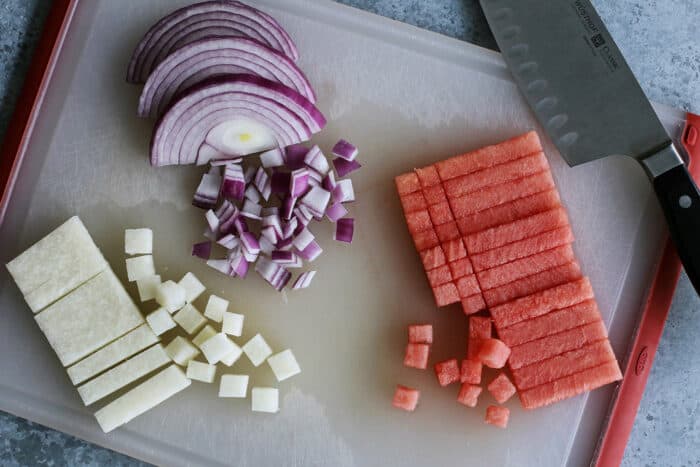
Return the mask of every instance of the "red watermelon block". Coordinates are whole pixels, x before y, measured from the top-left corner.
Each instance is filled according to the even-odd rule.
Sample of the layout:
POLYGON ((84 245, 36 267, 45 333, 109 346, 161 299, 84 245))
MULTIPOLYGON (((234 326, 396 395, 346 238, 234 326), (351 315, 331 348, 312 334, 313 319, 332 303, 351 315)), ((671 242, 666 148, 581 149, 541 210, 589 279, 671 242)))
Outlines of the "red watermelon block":
POLYGON ((487 290, 501 286, 534 274, 544 271, 569 263, 576 258, 571 245, 564 245, 489 269, 482 271, 476 273, 480 284, 483 289, 487 290))
POLYGON ((406 348, 404 361, 404 365, 408 367, 420 369, 427 369, 430 347, 431 346, 427 344, 409 343, 406 348))
POLYGON ((553 189, 515 200, 511 202, 480 211, 457 220, 458 226, 460 233, 464 236, 534 215, 535 214, 553 209, 561 206, 560 198, 557 190, 553 189))
POLYGON ((421 190, 420 182, 416 174, 412 172, 404 174, 395 177, 395 183, 398 192, 400 196, 406 195, 412 193, 417 192, 421 190))
POLYGON ((423 189, 423 194, 425 198, 428 205, 432 205, 448 201, 444 189, 441 184, 430 187, 423 189))
POLYGON ((460 370, 458 362, 456 359, 451 359, 435 364, 434 368, 439 384, 444 387, 460 380, 460 370))
POLYGON ((582 277, 580 267, 576 261, 535 274, 526 277, 502 286, 482 292, 485 300, 489 307, 494 307, 510 301, 579 279, 582 277))
POLYGON ((537 134, 532 131, 507 140, 495 145, 487 146, 465 154, 453 157, 435 164, 440 178, 444 181, 512 160, 520 158, 530 154, 541 152, 542 148, 537 134))
POLYGON ((443 248, 446 258, 448 262, 453 262, 462 258, 467 257, 467 251, 461 238, 457 238, 459 239, 452 240, 443 244, 443 248))
POLYGON ((508 183, 520 178, 549 170, 549 165, 543 152, 518 159, 488 168, 480 171, 465 175, 449 180, 444 183, 444 188, 448 198, 456 198, 473 192, 486 187, 508 183))
POLYGON ((416 324, 408 326, 408 342, 413 343, 432 344, 433 340, 433 329, 432 325, 428 324, 416 324))
POLYGON ((431 230, 427 230, 413 234, 412 236, 416 250, 419 252, 421 252, 427 249, 432 248, 439 245, 439 240, 434 229, 429 229, 431 230))
POLYGON ((487 408, 485 419, 486 423, 496 426, 500 428, 506 428, 508 423, 510 411, 506 407, 490 405, 487 408))
POLYGON ((400 385, 397 385, 395 393, 393 398, 392 405, 397 408, 411 412, 415 410, 420 396, 420 391, 416 389, 400 385))
POLYGON ((526 390, 597 366, 615 360, 615 356, 608 340, 602 340, 551 358, 513 371, 513 378, 519 390, 526 390))
POLYGON ((591 299, 560 310, 553 311, 547 314, 529 320, 523 321, 505 328, 498 329, 499 338, 505 342, 508 346, 512 347, 536 340, 546 336, 559 333, 564 331, 598 321, 601 319, 600 313, 596 301, 591 299))
POLYGON ((455 240, 461 237, 459 230, 455 221, 452 221, 447 223, 440 225, 435 226, 434 228, 441 243, 446 243, 452 240, 455 240))
POLYGON ((465 383, 477 385, 480 384, 483 366, 481 362, 477 360, 469 359, 465 359, 461 361, 460 372, 460 382, 465 383))
POLYGON ((469 275, 456 280, 456 285, 460 298, 467 298, 480 293, 480 287, 475 275, 469 275))
POLYGON ((528 296, 522 297, 507 303, 490 308, 490 312, 498 329, 504 328, 513 324, 543 315, 555 310, 566 308, 580 302, 594 298, 592 287, 588 278, 584 277, 578 280, 547 289, 528 296))
POLYGON ((543 361, 558 355, 580 348, 584 346, 607 338, 607 332, 602 321, 598 321, 575 328, 535 340, 512 348, 509 361, 510 369, 514 370, 543 361))
POLYGON ((488 390, 499 404, 503 404, 513 396, 516 392, 516 388, 505 373, 501 372, 487 387, 488 390))
POLYGON ((438 245, 420 252, 420 256, 425 270, 428 271, 438 268, 446 264, 446 258, 444 253, 442 247, 438 245))
POLYGON ((468 383, 463 383, 460 388, 460 390, 457 399, 458 402, 468 407, 475 408, 478 402, 478 398, 482 391, 482 387, 468 383))
POLYGON ((560 207, 547 211, 543 212, 505 224, 478 232, 465 237, 465 241, 468 251, 473 255, 511 243, 535 236, 543 232, 569 225, 569 220, 564 208, 560 207))
POLYGON ((413 234, 427 230, 432 229, 433 225, 427 210, 417 211, 405 214, 405 217, 409 232, 413 234))
POLYGON ((502 341, 492 338, 481 340, 477 354, 477 358, 485 365, 489 367, 498 369, 503 368, 511 355, 511 349, 505 345, 502 341))
POLYGON ((432 289, 437 306, 440 307, 448 305, 454 303, 460 302, 459 294, 457 289, 454 283, 446 283, 432 289))
POLYGON ((426 272, 427 277, 432 289, 433 288, 445 283, 452 282, 452 278, 449 267, 447 264, 444 265, 426 272))
POLYGON ((515 180, 506 184, 488 187, 461 197, 455 198, 450 198, 450 203, 455 218, 459 219, 483 210, 514 201, 515 200, 553 189, 555 186, 551 173, 547 171, 515 180))
POLYGON ((467 359, 478 360, 478 355, 482 341, 482 339, 470 338, 467 341, 467 359))
POLYGON ((469 318, 468 331, 468 335, 470 339, 488 339, 492 337, 492 323, 490 317, 477 316, 473 316, 469 318))
POLYGON ((573 232, 569 226, 565 226, 556 229, 544 232, 533 237, 507 244, 503 246, 470 256, 473 266, 476 271, 482 271, 561 246, 571 244, 574 240, 573 232))
POLYGON ((622 379, 622 375, 617 361, 611 361, 606 363, 560 379, 555 381, 538 386, 531 389, 519 392, 521 403, 525 409, 533 409, 548 405, 579 394, 596 389, 602 386, 622 379))
POLYGON ((420 185, 425 188, 441 184, 441 181, 435 166, 431 165, 423 168, 415 169, 415 172, 419 180, 420 185))
POLYGON ((463 312, 467 315, 473 314, 485 309, 486 305, 484 301, 481 292, 470 297, 461 299, 461 304, 463 312))
POLYGON ((400 199, 404 213, 409 213, 428 209, 427 203, 422 193, 420 192, 413 193, 401 196, 400 199))
POLYGON ((431 220, 433 225, 438 226, 449 222, 454 220, 451 211, 450 207, 447 201, 446 201, 431 205, 428 209, 431 220))
POLYGON ((456 279, 472 274, 473 270, 470 259, 467 257, 448 263, 452 274, 452 277, 456 279))

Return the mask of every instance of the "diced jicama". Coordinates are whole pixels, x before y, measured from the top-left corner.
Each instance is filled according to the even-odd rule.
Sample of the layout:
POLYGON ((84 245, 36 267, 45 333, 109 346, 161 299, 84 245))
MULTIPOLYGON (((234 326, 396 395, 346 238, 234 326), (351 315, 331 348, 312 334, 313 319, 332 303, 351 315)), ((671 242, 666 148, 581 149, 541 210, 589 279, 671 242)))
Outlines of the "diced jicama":
POLYGON ((500 428, 506 428, 508 423, 510 411, 506 407, 490 405, 487 408, 485 419, 486 423, 496 426, 500 428))
POLYGON ((356 170, 360 169, 363 166, 355 160, 349 161, 339 157, 332 160, 335 170, 339 177, 344 177, 356 170))
POLYGON ((193 244, 191 254, 204 260, 208 260, 211 254, 211 241, 203 241, 205 242, 200 242, 193 244))
POLYGON ((192 340, 192 342, 196 347, 200 348, 202 343, 214 336, 217 332, 210 324, 206 324, 192 340))
POLYGON ((478 398, 482 391, 482 389, 480 386, 471 384, 466 382, 461 385, 459 393, 457 399, 458 402, 464 405, 472 408, 476 406, 478 402, 478 398))
POLYGON ((140 299, 142 302, 150 300, 155 298, 158 289, 161 283, 161 277, 158 275, 151 276, 145 277, 137 281, 137 286, 140 299))
POLYGON ((170 280, 161 284, 156 293, 156 302, 168 310, 168 312, 173 313, 183 307, 186 302, 186 295, 187 293, 184 287, 170 280))
POLYGON ((430 345, 418 343, 407 343, 404 359, 404 365, 408 367, 420 369, 426 369, 428 364, 430 345))
POLYGON ((225 398, 245 398, 247 394, 247 390, 249 379, 249 375, 231 374, 225 374, 221 376, 218 397, 225 398))
POLYGON ((193 273, 187 272, 183 277, 178 283, 178 284, 184 288, 186 293, 185 298, 188 303, 192 302, 197 298, 206 290, 205 286, 201 283, 193 273))
POLYGON ((340 203, 336 203, 327 208, 326 213, 325 213, 328 219, 332 222, 336 222, 343 217, 348 213, 347 209, 340 203))
POLYGON ((279 412, 279 392, 277 388, 265 387, 253 387, 251 391, 252 401, 252 410, 257 412, 274 413, 279 412))
POLYGON ((446 386, 460 380, 460 370, 458 362, 456 359, 451 359, 435 364, 434 368, 438 381, 441 386, 446 386))
POLYGON ((347 243, 351 243, 353 238, 354 230, 354 218, 342 218, 337 221, 334 236, 334 240, 347 243))
POLYGON ((496 369, 504 367, 506 362, 511 354, 511 349, 506 346, 503 342, 497 339, 489 338, 481 341, 477 355, 477 357, 482 363, 491 368, 496 368, 496 369))
POLYGON ((153 233, 151 229, 147 228, 141 228, 137 229, 125 229, 125 253, 130 255, 143 254, 152 254, 153 250, 153 233))
POLYGON ((415 410, 420 397, 420 393, 417 389, 411 388, 401 385, 397 385, 392 402, 393 406, 400 409, 411 412, 415 410))
POLYGON ((180 336, 177 336, 164 348, 169 357, 176 363, 181 366, 186 366, 188 362, 197 356, 201 352, 188 341, 188 340, 180 336))
POLYGON ((115 367, 77 388, 79 394, 85 405, 89 405, 107 396, 153 371, 169 363, 170 359, 160 344, 157 344, 121 363, 115 367))
POLYGON ((214 381, 216 372, 216 366, 209 364, 193 360, 190 360, 188 363, 186 373, 187 378, 194 380, 200 381, 206 383, 211 383, 214 381))
POLYGON ((300 373, 301 370, 297 361, 293 353, 290 348, 269 357, 267 361, 278 381, 283 381, 300 373))
POLYGON ((155 275, 155 268, 152 255, 144 255, 142 256, 126 258, 126 269, 129 282, 133 282, 148 277, 155 275))
POLYGON ((488 390, 499 404, 503 404, 514 395, 517 390, 505 373, 500 373, 487 387, 488 390))
POLYGON ((292 287, 293 290, 297 290, 307 288, 309 287, 314 277, 315 277, 316 271, 308 271, 299 275, 295 281, 292 287))
POLYGON ((222 178, 219 170, 217 169, 208 173, 204 173, 193 198, 192 204, 197 207, 204 209, 211 209, 216 205, 222 184, 222 178))
POLYGON ((481 380, 482 372, 482 364, 480 361, 471 359, 465 359, 461 361, 460 374, 460 381, 463 383, 476 384, 476 385, 480 384, 481 380))
POLYGON ((225 311, 223 313, 222 328, 222 332, 226 334, 239 337, 242 335, 242 331, 244 322, 244 315, 225 311))
POLYGON ((164 333, 173 328, 177 325, 168 311, 164 307, 159 307, 158 309, 150 313, 146 316, 146 320, 154 334, 159 336, 164 333))
POLYGON ((234 349, 230 352, 221 358, 220 363, 230 367, 239 359, 243 352, 241 348, 237 344, 233 343, 234 349))
POLYGON ((221 359, 235 350, 236 346, 224 333, 218 333, 213 336, 201 344, 200 347, 205 357, 210 364, 217 364, 221 359))
POLYGON ((206 319, 191 303, 187 303, 183 308, 173 315, 173 320, 189 334, 193 334, 199 331, 206 323, 206 319))
POLYGON ((266 168, 279 167, 284 165, 284 160, 283 153, 281 148, 275 148, 264 152, 260 154, 260 158, 262 166, 266 168))
POLYGON ((191 382, 177 366, 171 365, 96 412, 95 416, 103 431, 107 433, 154 407, 189 386, 191 382))
POLYGON ((261 334, 257 334, 247 342, 242 348, 243 351, 255 367, 259 366, 262 363, 273 353, 271 349, 261 334))
POLYGON ((343 203, 355 201, 355 195, 352 180, 348 179, 344 179, 337 182, 335 187, 332 192, 332 199, 334 203, 343 203))
POLYGON ((408 326, 408 343, 415 343, 432 344, 433 340, 433 329, 432 325, 428 324, 416 324, 408 326))
POLYGON ((341 138, 332 148, 332 154, 343 159, 350 161, 354 160, 357 156, 358 152, 358 148, 349 142, 341 138))

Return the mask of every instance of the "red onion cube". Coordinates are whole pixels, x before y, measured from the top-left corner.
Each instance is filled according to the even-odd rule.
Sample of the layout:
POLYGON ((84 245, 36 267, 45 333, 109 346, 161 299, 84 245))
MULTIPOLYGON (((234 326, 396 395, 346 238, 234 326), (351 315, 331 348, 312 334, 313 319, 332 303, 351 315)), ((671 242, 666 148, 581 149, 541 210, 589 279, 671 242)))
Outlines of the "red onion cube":
MULTIPOLYGON (((275 247, 273 243, 263 234, 259 239, 259 243, 261 252, 262 253, 269 255, 275 250, 275 247)), ((274 231, 273 234, 274 236, 274 231)))
POLYGON ((253 263, 258 259, 259 253, 260 252, 253 252, 249 251, 244 248, 243 248, 241 252, 242 255, 244 259, 248 262, 253 263))
POLYGON ((346 208, 340 203, 335 203, 329 207, 326 211, 326 215, 331 222, 335 222, 345 216, 348 212, 346 208))
POLYGON ((306 154, 309 152, 309 148, 303 144, 300 143, 291 145, 285 148, 285 163, 287 167, 291 170, 295 170, 303 167, 306 154))
POLYGON ((348 243, 352 242, 354 230, 354 218, 344 218, 337 221, 336 228, 334 236, 334 240, 348 243))
POLYGON ((332 172, 328 172, 328 173, 324 178, 322 181, 322 187, 326 190, 330 192, 332 192, 335 188, 337 184, 334 173, 332 172))
POLYGON ((263 167, 267 168, 283 166, 284 164, 284 159, 283 152, 281 148, 275 148, 270 150, 263 152, 260 156, 261 163, 263 167))
POLYGON ((278 238, 275 232, 274 227, 270 226, 266 226, 261 229, 261 240, 264 238, 272 244, 274 244, 277 242, 278 238))
POLYGON ((292 247, 293 239, 291 238, 281 238, 276 242, 277 249, 282 250, 290 250, 292 247))
POLYGON ((220 223, 220 221, 216 214, 213 210, 209 209, 205 214, 205 216, 208 226, 211 230, 213 232, 217 231, 219 227, 220 223))
POLYGON ((215 233, 207 226, 204 231, 203 234, 204 237, 208 239, 213 241, 217 240, 218 236, 216 233, 215 233))
POLYGON ((243 255, 238 255, 231 260, 231 267, 234 273, 239 277, 244 278, 247 274, 249 267, 249 263, 243 255))
POLYGON ((327 159, 318 146, 314 145, 308 152, 305 156, 304 161, 305 165, 306 165, 318 174, 319 174, 322 179, 330 170, 330 167, 327 159))
POLYGON ((332 161, 336 171, 336 172, 339 177, 343 177, 358 169, 362 167, 356 160, 349 161, 342 158, 337 158, 332 161))
POLYGON ((257 169, 253 166, 248 166, 245 171, 244 178, 245 183, 247 184, 251 183, 254 179, 257 169))
POLYGON ((225 259, 210 259, 205 263, 209 266, 223 273, 223 274, 230 275, 231 271, 231 267, 229 261, 225 259))
POLYGON ((305 213, 301 211, 301 206, 298 207, 293 210, 293 215, 298 219, 298 223, 301 225, 305 226, 309 224, 312 218, 312 216, 307 217, 305 213))
POLYGON ((299 251, 303 251, 310 243, 314 241, 315 238, 312 232, 307 229, 309 228, 305 228, 297 234, 293 241, 294 247, 299 251))
POLYGON ((249 231, 247 224, 245 220, 239 216, 234 219, 233 223, 235 230, 239 235, 239 236, 244 233, 249 231))
POLYGON ((279 194, 286 194, 288 191, 290 183, 290 174, 282 172, 274 172, 271 177, 271 192, 279 194))
POLYGON ((355 201, 355 197, 354 190, 351 179, 346 179, 338 181, 336 186, 332 193, 334 203, 339 203, 350 202, 355 201))
POLYGON ((253 184, 249 184, 251 185, 248 185, 244 193, 245 200, 246 199, 259 204, 262 199, 259 192, 253 184))
POLYGON ((322 181, 319 174, 312 170, 309 171, 308 185, 312 187, 317 186, 321 186, 322 181))
POLYGON ((258 254, 260 251, 260 246, 258 241, 253 233, 249 232, 244 232, 240 235, 240 239, 244 250, 250 253, 258 254))
POLYGON ((228 234, 218 240, 217 243, 227 249, 230 250, 239 246, 240 242, 238 238, 232 234, 228 234))
POLYGON ((221 194, 228 199, 243 200, 246 184, 242 170, 240 166, 234 164, 230 164, 225 167, 223 182, 221 186, 221 194))
POLYGON ((282 229, 280 216, 277 214, 272 214, 274 215, 269 215, 262 218, 262 227, 272 227, 277 237, 282 237, 283 232, 282 229))
POLYGON ((297 290, 307 288, 311 283, 317 271, 308 271, 299 275, 295 282, 293 284, 292 289, 297 290))
POLYGON ((302 258, 298 254, 294 254, 294 262, 286 265, 286 268, 299 268, 303 266, 304 262, 302 258))
POLYGON ((217 173, 204 173, 193 198, 193 205, 206 209, 212 208, 217 204, 220 189, 222 185, 222 177, 217 173))
POLYGON ((358 148, 344 139, 340 139, 334 146, 331 151, 333 155, 348 161, 354 161, 358 154, 358 148))
POLYGON ((195 243, 192 248, 192 256, 194 256, 207 260, 209 259, 211 252, 211 243, 212 242, 208 241, 203 242, 195 243))
POLYGON ((260 220, 261 218, 260 214, 261 212, 262 206, 249 199, 246 199, 240 214, 245 217, 253 219, 260 220))
POLYGON ((264 218, 264 216, 279 215, 280 213, 280 208, 276 206, 270 206, 266 207, 262 207, 261 214, 264 218))
POLYGON ((314 261, 323 251, 322 249, 315 240, 312 240, 305 249, 299 251, 299 254, 306 260, 310 262, 314 261))
POLYGON ((301 199, 301 203, 309 209, 314 214, 318 214, 323 215, 330 199, 330 193, 322 188, 317 186, 318 187, 312 187, 306 195, 301 199))
POLYGON ((289 192, 292 197, 298 197, 305 193, 308 187, 309 170, 305 168, 301 168, 291 172, 290 179, 289 192))
POLYGON ((276 250, 272 252, 271 257, 272 261, 281 264, 294 263, 295 261, 294 257, 296 256, 292 251, 286 250, 276 250))
POLYGON ((281 216, 286 220, 291 220, 293 212, 298 198, 290 196, 287 196, 283 201, 281 216))
POLYGON ((298 223, 298 219, 293 217, 286 223, 283 229, 283 233, 282 237, 285 239, 292 237, 297 227, 298 223))

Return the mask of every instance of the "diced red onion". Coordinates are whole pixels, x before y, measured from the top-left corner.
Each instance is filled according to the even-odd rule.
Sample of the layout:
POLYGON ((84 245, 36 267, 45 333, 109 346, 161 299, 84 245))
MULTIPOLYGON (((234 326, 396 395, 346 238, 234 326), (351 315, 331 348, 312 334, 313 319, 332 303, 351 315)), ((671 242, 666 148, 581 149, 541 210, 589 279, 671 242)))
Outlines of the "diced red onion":
POLYGON ((246 183, 242 169, 238 164, 230 164, 225 167, 223 183, 221 186, 221 194, 225 197, 230 199, 241 200, 243 199, 246 185, 246 183))
POLYGON ((327 175, 324 178, 322 182, 322 188, 330 192, 334 190, 337 185, 337 183, 335 179, 335 176, 333 172, 329 171, 327 175))
POLYGON ((261 219, 260 213, 262 208, 260 205, 249 199, 246 199, 240 214, 247 218, 259 220, 261 219))
POLYGON ((245 199, 257 204, 261 202, 262 198, 260 194, 256 188, 253 184, 249 184, 251 185, 248 185, 244 193, 244 195, 245 199))
POLYGON ((296 236, 293 241, 293 246, 299 251, 303 251, 310 243, 314 241, 314 235, 307 228, 303 228, 296 236))
POLYGON ((305 145, 300 143, 298 144, 294 144, 286 147, 284 152, 285 156, 285 165, 291 170, 296 170, 302 168, 304 165, 304 160, 306 155, 309 151, 309 148, 305 145))
POLYGON ((214 241, 216 241, 218 237, 218 234, 213 232, 207 225, 203 233, 203 236, 208 239, 214 241))
POLYGON ((277 243, 276 244, 277 249, 282 250, 288 250, 292 248, 292 244, 293 240, 290 236, 290 238, 284 238, 278 239, 277 243))
POLYGON ((281 213, 282 218, 289 221, 292 217, 294 209, 298 198, 294 197, 286 196, 283 202, 281 213))
POLYGON ((223 274, 230 275, 231 271, 232 271, 230 263, 227 259, 210 259, 205 263, 209 266, 223 273, 223 274))
MULTIPOLYGON (((266 226, 261 229, 261 234, 260 241, 262 241, 262 239, 266 239, 269 243, 274 245, 278 240, 278 237, 273 226, 266 226)), ((262 244, 261 247, 262 249, 262 244)))
POLYGON ((262 167, 266 168, 279 167, 284 165, 284 157, 283 152, 281 148, 276 148, 263 152, 260 156, 262 167))
POLYGON ((193 244, 192 251, 192 256, 194 256, 207 260, 209 259, 211 252, 211 241, 204 241, 206 242, 201 242, 193 244))
POLYGON ((305 193, 308 187, 309 170, 305 168, 302 168, 291 171, 290 178, 289 192, 292 197, 298 197, 305 193))
POLYGON ((274 231, 278 238, 282 236, 283 232, 282 229, 282 225, 280 217, 277 213, 272 215, 269 215, 262 218, 262 226, 265 227, 271 226, 274 230, 274 231))
MULTIPOLYGON (((209 161, 209 162, 212 167, 224 166, 232 164, 239 165, 243 161, 243 157, 238 156, 236 157, 223 158, 213 159, 209 161)), ((203 142, 203 146, 207 146, 212 147, 203 142)), ((201 151, 200 154, 201 156, 201 151)), ((199 163, 199 158, 198 161, 199 163)))
POLYGON ((338 220, 336 224, 336 229, 334 235, 334 240, 342 242, 351 243, 353 238, 354 228, 354 218, 344 218, 338 220))
POLYGON ((263 207, 261 211, 261 216, 266 217, 264 216, 279 215, 280 213, 280 208, 276 206, 266 206, 268 207, 263 207))
POLYGON ((216 241, 218 244, 229 250, 236 248, 241 243, 237 236, 229 233, 223 237, 216 241))
POLYGON ((248 226, 246 222, 242 217, 238 216, 234 220, 233 224, 236 231, 239 235, 239 236, 249 231, 248 226))
POLYGON ((290 174, 282 172, 274 172, 271 177, 271 189, 272 193, 284 194, 288 192, 290 181, 290 174))
POLYGON ((309 169, 309 184, 313 186, 320 186, 322 183, 324 176, 315 171, 315 170, 311 169, 310 171, 309 169))
POLYGON ((252 182, 253 181, 256 174, 257 170, 254 166, 248 166, 245 171, 244 176, 245 183, 248 184, 252 182))
POLYGON ((297 218, 292 217, 284 226, 283 231, 283 235, 281 236, 285 239, 287 239, 293 236, 298 224, 298 222, 297 218))
POLYGON ((327 191, 320 187, 312 187, 304 197, 299 201, 305 206, 315 215, 323 215, 330 199, 330 192, 327 191))
POLYGON ((304 250, 299 251, 300 256, 306 260, 310 262, 314 261, 323 251, 319 244, 313 239, 304 250))
POLYGON ((353 161, 357 157, 358 151, 357 147, 345 140, 341 138, 335 145, 332 149, 332 154, 338 157, 348 161, 353 161))
POLYGON ((294 215, 298 220, 299 223, 305 226, 309 224, 314 216, 306 209, 301 210, 305 206, 298 206, 293 211, 294 215))
POLYGON ((219 219, 214 211, 210 209, 205 213, 205 217, 208 225, 212 232, 214 232, 218 230, 220 224, 220 220, 219 219))
POLYGON ((346 208, 340 203, 335 203, 329 207, 326 211, 326 215, 331 222, 335 222, 345 216, 348 212, 346 208))
POLYGON ((254 234, 250 232, 244 232, 240 235, 240 239, 244 250, 246 250, 250 253, 258 254, 260 251, 260 246, 258 241, 254 234))
POLYGON ((283 264, 294 263, 295 259, 294 260, 295 255, 292 251, 286 250, 274 250, 271 255, 272 261, 279 264, 283 264))
POLYGON ((294 258, 294 262, 288 264, 284 266, 287 268, 299 268, 303 267, 304 263, 304 261, 302 257, 295 253, 294 258))
POLYGON ((260 257, 255 266, 255 270, 269 283, 277 290, 280 291, 287 285, 291 277, 291 273, 281 266, 264 257, 260 257))
POLYGON ((308 167, 312 169, 321 176, 321 180, 330 170, 330 167, 327 159, 318 146, 314 145, 307 153, 304 158, 304 162, 308 167))
POLYGON ((333 160, 333 164, 337 173, 339 177, 344 177, 356 170, 362 167, 356 160, 348 161, 342 158, 336 158, 333 160))
POLYGON ((241 252, 244 258, 247 262, 253 263, 257 260, 259 256, 259 252, 253 252, 249 251, 244 248, 243 248, 241 252))
POLYGON ((220 159, 225 159, 226 155, 207 143, 203 143, 198 150, 197 161, 197 165, 203 165, 210 161, 220 159))
POLYGON ((193 205, 205 209, 213 208, 217 203, 222 180, 220 175, 216 173, 204 173, 193 198, 193 205))
POLYGON ((307 288, 311 283, 317 271, 308 271, 299 275, 293 284, 292 289, 297 290, 307 288))
POLYGON ((333 193, 333 199, 334 203, 342 203, 355 201, 355 197, 354 190, 351 179, 345 179, 337 182, 336 186, 332 193, 333 193))
POLYGON ((244 278, 248 271, 249 267, 249 263, 245 257, 243 252, 243 254, 238 254, 231 259, 230 262, 232 271, 239 277, 244 278))
MULTIPOLYGON (((275 250, 275 247, 273 243, 263 234, 259 239, 259 243, 261 252, 262 253, 269 255, 275 250)), ((271 234, 274 235, 274 232, 271 234)))

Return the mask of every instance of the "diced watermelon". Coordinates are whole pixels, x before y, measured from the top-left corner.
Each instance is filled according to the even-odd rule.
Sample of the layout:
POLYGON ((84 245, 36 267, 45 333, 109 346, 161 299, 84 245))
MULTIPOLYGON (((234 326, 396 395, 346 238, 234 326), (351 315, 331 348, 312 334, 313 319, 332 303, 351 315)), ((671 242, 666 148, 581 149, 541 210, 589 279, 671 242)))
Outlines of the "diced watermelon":
POLYGON ((485 309, 486 305, 484 301, 481 292, 470 297, 461 299, 461 304, 463 312, 467 315, 473 314, 485 309))
POLYGON ((488 390, 499 404, 503 404, 513 396, 517 390, 505 373, 501 372, 487 387, 488 390))
POLYGON ((468 338, 467 343, 467 359, 478 360, 478 355, 482 341, 482 339, 474 338, 468 338))
POLYGON ((507 203, 522 198, 553 189, 555 186, 551 173, 547 171, 515 180, 506 184, 489 187, 483 189, 458 198, 450 198, 450 203, 454 217, 459 219, 483 210, 507 203))
POLYGON ((433 329, 432 325, 428 324, 416 324, 408 326, 408 343, 416 343, 431 344, 433 341, 433 329))
POLYGON ((607 338, 607 332, 602 321, 598 321, 575 328, 535 340, 512 348, 509 361, 510 369, 515 370, 539 362, 564 353, 607 338))
POLYGON ((439 384, 444 387, 460 380, 460 370, 458 362, 456 359, 451 359, 435 364, 434 368, 439 384))
POLYGON ((427 277, 431 287, 436 287, 445 283, 451 282, 453 281, 449 267, 447 264, 444 265, 426 272, 427 277))
POLYGON ((460 259, 449 263, 450 270, 454 279, 457 279, 473 273, 473 269, 469 258, 467 257, 460 259))
POLYGON ((482 339, 488 339, 492 337, 492 323, 490 317, 480 316, 473 316, 469 318, 468 330, 468 334, 469 338, 482 339))
POLYGON ((425 230, 425 231, 412 234, 413 241, 417 251, 421 252, 427 249, 432 248, 439 245, 439 240, 434 229, 425 230))
POLYGON ((420 252, 420 256, 425 270, 428 271, 435 269, 442 266, 446 264, 446 258, 444 253, 442 247, 438 245, 420 252))
POLYGON ((431 220, 433 225, 438 226, 449 222, 454 220, 451 211, 450 207, 447 201, 431 205, 428 209, 431 220))
POLYGON ((562 378, 558 380, 535 387, 531 389, 519 392, 521 403, 525 409, 532 409, 548 405, 579 394, 596 389, 602 386, 621 379, 622 375, 619 367, 617 361, 611 361, 599 366, 585 370, 579 373, 562 378))
POLYGON ((405 214, 405 217, 409 232, 412 234, 415 234, 432 228, 432 223, 429 214, 427 210, 417 211, 405 214))
POLYGON ((423 189, 423 194, 428 204, 428 205, 432 205, 447 201, 447 198, 444 189, 441 185, 437 185, 423 189))
POLYGON ((448 180, 444 184, 444 188, 448 198, 456 198, 483 188, 495 185, 500 185, 530 175, 549 170, 549 165, 543 152, 535 154, 498 165, 476 172, 448 180))
POLYGON ((463 383, 460 388, 460 390, 457 399, 458 402, 466 406, 471 408, 476 407, 478 402, 478 398, 482 391, 482 387, 468 383, 463 383))
POLYGON ((511 347, 519 345, 553 334, 594 322, 601 319, 599 310, 596 301, 591 299, 560 310, 554 311, 536 318, 520 322, 506 328, 498 329, 499 338, 511 347))
POLYGON ((444 181, 525 156, 534 153, 541 152, 542 148, 537 134, 532 131, 494 145, 483 147, 474 151, 458 156, 453 157, 435 164, 440 178, 444 181))
POLYGON ((525 390, 574 374, 616 359, 610 344, 607 340, 602 340, 548 359, 528 366, 513 370, 513 378, 519 390, 525 390))
POLYGON ((528 257, 519 259, 487 270, 476 272, 479 283, 484 290, 492 289, 540 272, 545 271, 568 263, 576 259, 571 245, 564 245, 528 257))
POLYGON ((468 250, 472 255, 479 253, 534 236, 546 231, 552 230, 556 228, 569 225, 569 220, 564 208, 561 207, 536 214, 507 224, 503 224, 486 230, 468 235, 465 239, 468 250))
POLYGON ((478 351, 477 358, 485 365, 489 367, 498 369, 504 367, 511 354, 511 349, 505 345, 502 341, 492 338, 481 340, 478 351))
POLYGON ((404 213, 409 213, 428 209, 427 203, 422 193, 421 192, 409 193, 411 194, 404 195, 400 198, 404 213))
POLYGON ((484 210, 475 213, 457 220, 458 226, 460 233, 464 236, 514 221, 520 219, 561 206, 560 198, 557 189, 552 189, 484 210))
POLYGON ((415 169, 415 172, 419 180, 421 187, 425 188, 440 184, 441 182, 437 171, 435 166, 431 165, 423 168, 415 169))
POLYGON ((498 329, 503 328, 522 321, 546 314, 554 310, 565 308, 594 297, 592 288, 588 277, 584 278, 535 293, 492 308, 490 312, 498 329))
POLYGON ((463 383, 476 384, 480 384, 481 380, 482 370, 483 365, 480 361, 472 359, 465 359, 461 361, 460 374, 460 381, 463 383))
POLYGON ((430 347, 428 344, 410 343, 407 344, 404 361, 404 365, 408 367, 420 369, 427 369, 430 347))
POLYGON ((443 244, 443 248, 446 258, 448 262, 453 262, 467 256, 467 251, 461 238, 452 240, 443 244))
POLYGON ((489 307, 494 307, 501 304, 563 284, 582 278, 580 267, 575 260, 565 265, 560 266, 535 274, 487 291, 483 291, 484 298, 489 307))
POLYGON ((445 243, 449 242, 449 241, 458 239, 461 236, 458 229, 457 225, 455 221, 452 221, 447 223, 440 225, 435 226, 434 228, 440 242, 445 243))
POLYGON ((393 398, 392 405, 397 408, 411 412, 415 410, 420 396, 420 392, 419 390, 401 385, 397 385, 395 393, 393 398))
POLYGON ((502 428, 506 428, 508 423, 510 410, 508 408, 500 406, 491 405, 487 407, 485 422, 492 425, 502 428))
POLYGON ((573 232, 569 226, 565 226, 556 229, 544 232, 535 236, 480 253, 469 256, 476 271, 481 271, 492 268, 560 246, 572 243, 574 240, 573 232))
POLYGON ((437 306, 440 307, 448 305, 454 303, 460 302, 459 294, 457 289, 454 283, 446 283, 432 289, 437 306))
POLYGON ((456 280, 456 285, 460 298, 467 298, 473 295, 480 293, 480 288, 475 275, 469 275, 456 280))
POLYGON ((416 173, 410 172, 395 177, 395 182, 399 195, 401 196, 422 190, 416 173))

